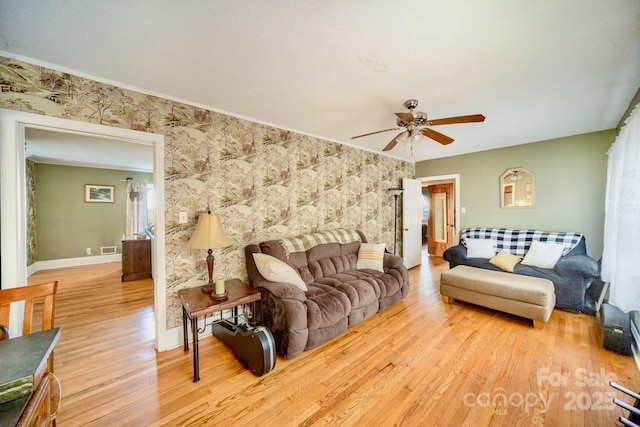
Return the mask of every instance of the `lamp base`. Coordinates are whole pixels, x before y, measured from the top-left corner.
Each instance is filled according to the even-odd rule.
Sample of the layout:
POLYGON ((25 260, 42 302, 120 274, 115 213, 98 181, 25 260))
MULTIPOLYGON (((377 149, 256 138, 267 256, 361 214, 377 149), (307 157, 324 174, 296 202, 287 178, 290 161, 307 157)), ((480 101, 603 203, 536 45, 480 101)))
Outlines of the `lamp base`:
POLYGON ((226 290, 225 292, 221 294, 217 294, 214 292, 211 293, 211 297, 215 300, 218 301, 222 301, 227 299, 228 297, 228 293, 226 290))
POLYGON ((202 293, 211 294, 213 294, 215 291, 215 283, 211 281, 209 284, 205 285, 200 287, 202 293))

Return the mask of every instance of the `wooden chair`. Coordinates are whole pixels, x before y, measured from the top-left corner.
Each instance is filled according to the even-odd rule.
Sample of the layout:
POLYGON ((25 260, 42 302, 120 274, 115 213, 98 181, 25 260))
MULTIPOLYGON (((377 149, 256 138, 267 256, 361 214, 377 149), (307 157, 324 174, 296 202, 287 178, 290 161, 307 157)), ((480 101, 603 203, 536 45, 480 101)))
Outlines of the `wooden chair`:
MULTIPOLYGON (((48 330, 54 328, 54 317, 55 295, 57 291, 58 281, 9 289, 0 290, 0 325, 8 326, 10 313, 11 303, 15 302, 24 301, 24 309, 22 335, 31 334, 33 327, 34 307, 37 300, 44 299, 41 330, 48 330)), ((60 388, 58 380, 53 373, 54 363, 53 352, 51 352, 47 362, 47 375, 51 385, 50 394, 50 418, 55 427, 55 419, 57 415, 60 399, 60 388)), ((8 335, 8 331, 4 328, 0 328, 0 340, 6 339, 8 335)))

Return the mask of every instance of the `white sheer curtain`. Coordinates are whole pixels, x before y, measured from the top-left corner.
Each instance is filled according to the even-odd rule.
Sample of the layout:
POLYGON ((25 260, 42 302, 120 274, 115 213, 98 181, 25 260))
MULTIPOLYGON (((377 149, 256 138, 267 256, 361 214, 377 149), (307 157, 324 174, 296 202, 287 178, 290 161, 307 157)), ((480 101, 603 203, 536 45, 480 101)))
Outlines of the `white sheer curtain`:
POLYGON ((604 247, 602 259, 602 279, 610 284, 609 302, 625 312, 640 310, 640 106, 633 111, 609 152, 605 209, 604 247))
POLYGON ((146 200, 147 184, 141 181, 128 180, 127 185, 126 221, 126 235, 131 236, 143 233, 147 225, 147 204, 146 200))

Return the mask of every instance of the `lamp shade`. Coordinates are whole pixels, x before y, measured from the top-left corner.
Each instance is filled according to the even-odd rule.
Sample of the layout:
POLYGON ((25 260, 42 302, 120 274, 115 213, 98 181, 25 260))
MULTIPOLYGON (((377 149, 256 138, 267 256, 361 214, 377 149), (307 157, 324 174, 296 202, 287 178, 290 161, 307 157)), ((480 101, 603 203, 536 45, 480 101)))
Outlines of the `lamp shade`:
POLYGON ((202 249, 221 248, 234 244, 231 240, 227 238, 222 227, 219 215, 215 214, 200 214, 195 231, 191 238, 187 244, 187 247, 193 249, 202 249))
POLYGON ((399 196, 403 191, 403 189, 401 188, 389 188, 388 191, 389 191, 395 196, 399 196))

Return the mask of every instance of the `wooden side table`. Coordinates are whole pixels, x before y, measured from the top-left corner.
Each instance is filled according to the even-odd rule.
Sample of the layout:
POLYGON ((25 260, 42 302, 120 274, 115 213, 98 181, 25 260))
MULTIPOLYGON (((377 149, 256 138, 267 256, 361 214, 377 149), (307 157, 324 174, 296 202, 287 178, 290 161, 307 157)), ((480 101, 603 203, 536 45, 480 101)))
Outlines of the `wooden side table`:
POLYGON ((188 330, 187 321, 190 322, 193 338, 193 362, 194 382, 199 382, 199 344, 198 333, 204 332, 206 328, 217 321, 222 320, 222 311, 228 309, 232 309, 236 325, 238 321, 238 307, 251 304, 251 310, 252 316, 255 312, 255 302, 261 299, 261 293, 238 279, 225 280, 225 288, 228 293, 227 300, 219 301, 213 299, 210 294, 202 291, 203 286, 179 290, 178 294, 182 302, 184 351, 189 351, 188 338, 188 330), (207 323, 207 317, 214 317, 216 312, 220 312, 219 319, 207 323), (204 324, 202 328, 198 328, 198 319, 204 318, 204 324))

